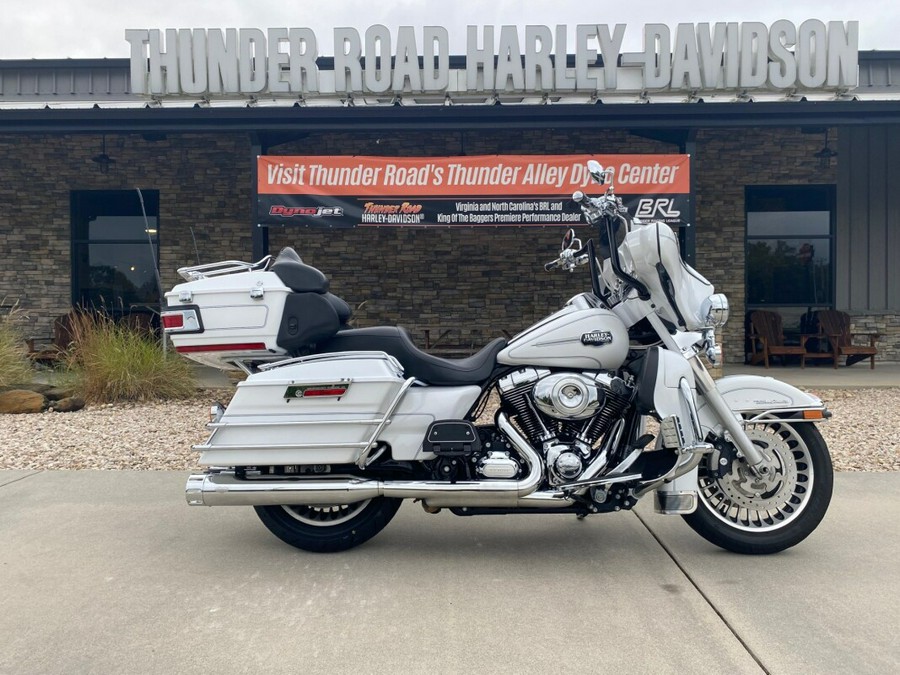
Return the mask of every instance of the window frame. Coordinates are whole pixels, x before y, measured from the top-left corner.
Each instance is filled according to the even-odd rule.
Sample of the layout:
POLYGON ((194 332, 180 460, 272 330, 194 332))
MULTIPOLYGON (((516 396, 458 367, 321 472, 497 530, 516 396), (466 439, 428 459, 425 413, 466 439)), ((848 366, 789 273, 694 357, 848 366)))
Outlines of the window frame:
MULTIPOLYGON (((144 217, 137 191, 133 189, 87 189, 70 191, 70 294, 72 306, 77 307, 82 305, 82 290, 79 277, 80 270, 78 250, 81 245, 89 247, 93 244, 113 245, 124 244, 141 244, 145 246, 151 243, 155 250, 153 263, 156 267, 155 279, 159 269, 161 244, 160 199, 160 191, 156 189, 144 189, 140 189, 147 218, 155 218, 157 231, 149 243, 147 237, 136 236, 132 238, 94 239, 90 237, 90 222, 87 215, 107 216, 144 217), (92 204, 82 200, 91 200, 95 203, 103 203, 109 210, 100 207, 100 213, 92 214, 86 213, 92 204), (129 197, 135 200, 135 213, 126 213, 120 205, 128 201, 129 197)), ((159 309, 162 299, 158 297, 153 303, 146 303, 147 307, 159 309)), ((115 306, 110 307, 105 304, 104 309, 115 313, 115 306)))
POLYGON ((744 286, 745 308, 747 312, 758 309, 767 309, 780 307, 803 308, 834 308, 837 287, 836 262, 836 184, 776 184, 772 185, 745 185, 744 196, 744 286), (750 303, 750 273, 749 256, 751 242, 764 240, 806 240, 827 241, 831 271, 830 276, 829 301, 816 303, 804 302, 750 303), (829 216, 829 234, 814 235, 786 233, 782 235, 763 234, 751 236, 749 230, 749 214, 769 212, 800 212, 828 210, 829 216), (751 202, 766 193, 779 196, 786 201, 795 203, 799 202, 797 209, 751 209, 751 202), (818 197, 823 201, 815 204, 816 208, 810 208, 810 203, 815 203, 818 197))

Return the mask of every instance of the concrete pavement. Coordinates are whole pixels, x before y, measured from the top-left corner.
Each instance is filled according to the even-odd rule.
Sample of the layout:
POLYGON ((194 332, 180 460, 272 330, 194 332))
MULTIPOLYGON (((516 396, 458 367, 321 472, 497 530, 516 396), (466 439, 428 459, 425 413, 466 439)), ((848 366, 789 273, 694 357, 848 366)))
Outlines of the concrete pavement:
POLYGON ((458 518, 449 514, 429 515, 407 502, 387 529, 364 546, 345 553, 319 556, 292 549, 267 533, 250 508, 189 508, 183 501, 184 472, 0 472, 0 673, 310 672, 315 673, 498 673, 567 672, 686 673, 891 672, 900 666, 898 591, 900 474, 838 474, 834 502, 822 526, 801 546, 770 558, 744 557, 722 552, 698 537, 678 518, 657 516, 646 503, 636 512, 587 518, 553 515, 458 518))

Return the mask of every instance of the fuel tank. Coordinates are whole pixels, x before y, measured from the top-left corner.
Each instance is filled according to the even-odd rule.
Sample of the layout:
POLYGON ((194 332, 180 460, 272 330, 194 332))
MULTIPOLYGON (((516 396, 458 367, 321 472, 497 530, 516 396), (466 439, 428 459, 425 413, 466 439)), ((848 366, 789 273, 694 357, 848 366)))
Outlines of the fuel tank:
POLYGON ((569 305, 514 337, 505 349, 496 357, 499 363, 507 365, 527 365, 594 370, 614 370, 624 363, 629 347, 629 341, 627 329, 623 322, 610 311, 599 307, 579 308, 569 305))

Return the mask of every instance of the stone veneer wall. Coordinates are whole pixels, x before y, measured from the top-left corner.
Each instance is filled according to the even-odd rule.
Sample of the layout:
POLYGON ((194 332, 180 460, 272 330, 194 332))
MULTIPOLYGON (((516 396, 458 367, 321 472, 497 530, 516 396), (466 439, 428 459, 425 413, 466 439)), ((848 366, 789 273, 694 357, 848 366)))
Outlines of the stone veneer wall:
MULTIPOLYGON (((876 342, 876 346, 879 352, 875 361, 900 361, 900 314, 896 313, 888 314, 867 314, 863 315, 855 313, 851 315, 851 331, 862 333, 876 333, 880 335, 876 342)), ((868 337, 861 337, 854 340, 854 344, 868 344, 868 337)))
MULTIPOLYGON (((0 303, 18 302, 32 315, 34 333, 49 331, 53 318, 67 311, 71 303, 69 194, 71 190, 144 188, 160 190, 160 241, 162 281, 165 291, 179 281, 175 268, 196 262, 191 227, 202 261, 251 258, 250 144, 246 134, 170 135, 162 141, 148 141, 138 135, 107 134, 107 152, 117 161, 106 175, 89 159, 99 152, 100 136, 0 136, 0 278, 0 303)), ((356 308, 357 325, 396 323, 406 326, 421 344, 426 330, 464 329, 465 335, 451 335, 453 343, 479 345, 507 330, 512 334, 557 308, 568 297, 588 287, 584 270, 572 274, 543 272, 542 264, 556 255, 564 227, 511 228, 374 228, 323 230, 294 227, 270 228, 270 251, 289 245, 332 278, 332 290, 356 308)), ((812 154, 821 146, 821 135, 807 135, 793 129, 701 130, 693 163, 697 192, 697 269, 730 297, 733 317, 723 334, 727 361, 742 361, 744 300, 744 185, 834 183, 837 169, 821 170, 812 154)), ((674 146, 621 132, 603 130, 574 132, 549 129, 540 131, 363 133, 318 134, 303 141, 271 148, 269 154, 315 154, 403 155, 623 153, 676 153, 674 146)), ((893 314, 854 317, 857 327, 875 327, 882 335, 879 358, 900 360, 900 316, 893 314)), ((587 238, 587 227, 577 233, 587 238)))
POLYGON ((697 155, 692 163, 695 179, 697 231, 697 269, 715 285, 717 292, 723 292, 729 297, 731 317, 722 334, 725 363, 744 363, 745 277, 745 185, 793 185, 832 184, 836 182, 836 162, 828 169, 820 168, 814 153, 822 147, 823 134, 802 134, 797 128, 780 129, 739 129, 701 130, 697 136, 697 155))
POLYGON ((0 301, 5 305, 17 302, 29 315, 28 331, 34 335, 48 335, 54 318, 71 308, 71 241, 70 190, 127 190, 136 188, 160 190, 160 260, 162 283, 166 291, 179 280, 175 268, 196 262, 191 230, 193 226, 200 258, 204 261, 237 257, 249 258, 251 247, 249 223, 250 199, 249 140, 245 134, 171 135, 160 141, 146 141, 139 135, 106 134, 107 153, 116 161, 105 175, 90 158, 100 153, 100 136, 0 135, 0 255, 0 301))

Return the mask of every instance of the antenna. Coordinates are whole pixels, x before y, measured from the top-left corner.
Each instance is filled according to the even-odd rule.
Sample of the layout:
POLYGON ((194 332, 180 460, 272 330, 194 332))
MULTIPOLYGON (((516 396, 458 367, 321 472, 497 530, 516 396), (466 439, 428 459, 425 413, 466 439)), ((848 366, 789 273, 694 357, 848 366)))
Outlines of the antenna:
POLYGON ((192 226, 189 226, 190 231, 192 236, 193 245, 198 266, 201 263, 199 252, 197 246, 196 240, 192 226))
MULTIPOLYGON (((164 295, 156 257, 150 232, 150 226, 141 189, 136 187, 135 189, 138 195, 145 224, 145 232, 150 250, 153 267, 158 293, 158 297, 160 313, 162 312, 164 295)), ((162 336, 162 345, 164 357, 167 350, 165 330, 161 330, 162 336)))

